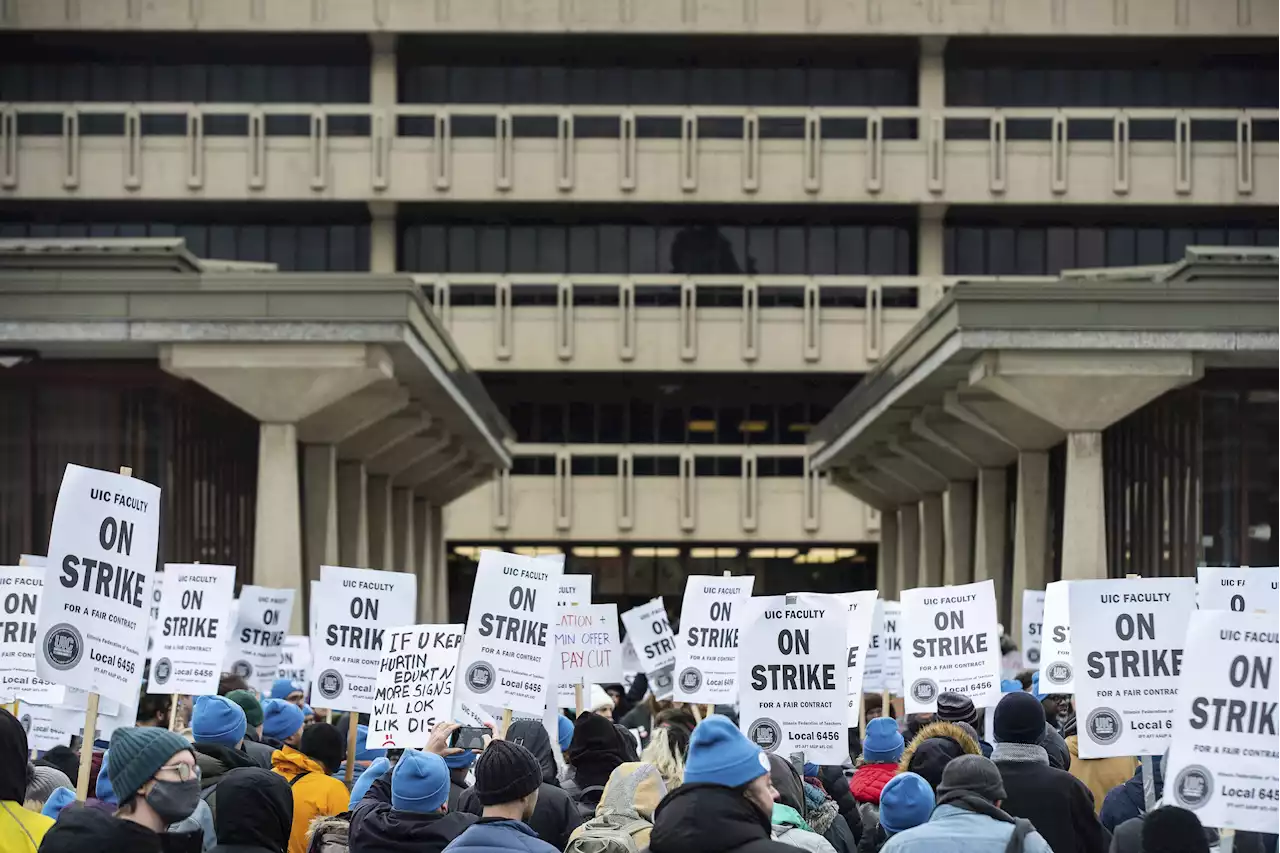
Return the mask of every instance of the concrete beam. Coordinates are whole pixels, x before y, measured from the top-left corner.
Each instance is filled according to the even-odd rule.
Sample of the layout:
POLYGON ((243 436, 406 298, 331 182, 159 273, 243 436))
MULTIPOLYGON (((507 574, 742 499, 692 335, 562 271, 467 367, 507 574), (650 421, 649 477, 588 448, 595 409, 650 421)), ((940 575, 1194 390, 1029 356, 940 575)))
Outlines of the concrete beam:
POLYGON ((976 478, 977 467, 964 456, 918 435, 913 431, 906 431, 891 442, 891 447, 900 454, 909 456, 950 481, 961 480, 971 480, 976 478))
POLYGON ((430 426, 431 420, 420 408, 411 407, 385 420, 374 423, 340 443, 337 450, 339 459, 344 461, 353 460, 368 461, 388 452, 397 445, 422 432, 430 426))
POLYGON ((299 440, 307 443, 326 444, 337 444, 376 423, 388 418, 410 405, 410 393, 393 378, 372 383, 350 395, 333 403, 303 419, 298 425, 299 440))
POLYGON ((494 477, 492 468, 484 463, 476 462, 467 470, 451 479, 447 483, 431 488, 429 492, 422 492, 430 495, 430 499, 442 506, 446 506, 479 487, 493 482, 494 477))
POLYGON ((465 452, 451 461, 434 476, 420 482, 414 486, 415 493, 443 506, 447 505, 446 495, 450 495, 465 481, 469 481, 488 468, 465 452))
POLYGON ((954 454, 960 456, 977 468, 990 467, 1002 467, 1012 463, 1016 457, 1016 448, 1001 438, 996 437, 986 430, 975 427, 946 413, 941 405, 926 407, 911 423, 912 432, 954 454))
POLYGON ((460 439, 452 438, 427 457, 396 474, 396 484, 401 486, 415 487, 434 478, 466 456, 467 449, 460 439))
POLYGON ((838 469, 831 472, 832 483, 843 490, 851 494, 864 503, 883 513, 896 508, 896 503, 888 496, 866 481, 855 476, 847 469, 838 469))
POLYGON ((921 492, 912 486, 907 484, 877 468, 869 467, 863 459, 863 465, 851 468, 852 476, 887 496, 894 505, 900 505, 906 503, 913 503, 919 500, 921 492))
POLYGON ((393 445, 382 452, 370 458, 367 463, 370 473, 392 476, 393 478, 413 465, 438 453, 450 442, 449 434, 435 425, 393 445))
POLYGON ((946 486, 946 478, 911 457, 903 455, 891 448, 885 448, 866 458, 869 463, 919 493, 940 493, 946 486))
POLYGON ((1008 445, 1019 450, 1047 450, 1061 442, 1065 436, 1062 430, 990 391, 961 383, 955 391, 945 393, 943 407, 947 414, 998 439, 1008 445))

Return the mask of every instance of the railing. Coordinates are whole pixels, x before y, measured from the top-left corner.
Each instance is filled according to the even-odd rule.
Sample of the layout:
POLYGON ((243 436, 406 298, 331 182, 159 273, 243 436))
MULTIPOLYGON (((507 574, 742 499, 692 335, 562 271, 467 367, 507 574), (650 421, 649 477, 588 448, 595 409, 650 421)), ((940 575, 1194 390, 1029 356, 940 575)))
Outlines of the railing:
POLYGON ((1206 200, 1222 203, 1237 197, 1260 204, 1273 197, 1279 110, 1188 109, 828 107, 806 108, 439 105, 354 106, 349 104, 91 103, 0 103, 0 190, 20 190, 32 180, 21 168, 25 156, 55 154, 64 192, 83 189, 83 156, 106 152, 98 138, 118 140, 120 191, 134 193, 163 178, 147 170, 150 158, 166 158, 165 181, 181 170, 181 192, 231 193, 238 177, 240 193, 251 197, 302 177, 298 188, 317 197, 412 199, 485 193, 499 197, 700 197, 709 191, 742 199, 946 200, 956 194, 1019 202, 1029 190, 1069 201, 1080 183, 1107 201, 1152 195, 1196 198, 1197 155, 1226 165, 1202 172, 1206 200), (1261 180, 1255 174, 1261 160, 1269 166, 1261 180), (221 165, 216 178, 209 174, 215 156, 221 165))

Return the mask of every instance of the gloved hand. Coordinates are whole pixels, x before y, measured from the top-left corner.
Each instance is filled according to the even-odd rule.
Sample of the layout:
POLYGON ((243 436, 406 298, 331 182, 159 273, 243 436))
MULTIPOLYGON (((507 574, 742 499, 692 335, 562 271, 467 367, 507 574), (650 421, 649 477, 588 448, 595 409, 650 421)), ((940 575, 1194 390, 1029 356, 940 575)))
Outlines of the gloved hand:
POLYGON ((76 795, 74 791, 65 787, 56 788, 46 801, 41 811, 43 815, 56 821, 63 808, 76 801, 76 795))
POLYGON ((362 800, 373 783, 391 768, 391 764, 388 758, 381 756, 374 760, 360 776, 353 786, 349 807, 353 809, 362 800))

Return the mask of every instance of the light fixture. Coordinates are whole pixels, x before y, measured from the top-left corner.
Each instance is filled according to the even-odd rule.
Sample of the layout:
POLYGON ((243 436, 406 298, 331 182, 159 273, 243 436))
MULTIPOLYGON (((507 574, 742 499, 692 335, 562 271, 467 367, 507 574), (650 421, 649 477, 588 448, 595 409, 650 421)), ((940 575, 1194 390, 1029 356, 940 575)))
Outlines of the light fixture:
POLYGON ((771 559, 777 557, 777 549, 771 548, 753 548, 748 554, 748 558, 765 559, 771 559))
POLYGON ((716 555, 716 549, 707 547, 699 547, 690 549, 690 556, 694 559, 713 559, 716 555))
POLYGON ((797 548, 778 548, 776 552, 776 557, 780 559, 790 559, 795 557, 799 553, 797 548))
POLYGON ((845 549, 837 549, 836 554, 837 559, 845 559, 857 556, 858 552, 856 548, 849 548, 845 549))
POLYGON ((687 423, 687 428, 689 432, 700 433, 711 433, 716 431, 716 425, 714 420, 694 420, 687 423))
POLYGON ((512 550, 515 554, 523 556, 533 557, 537 556, 537 548, 534 546, 515 546, 512 550))
POLYGON ((560 555, 564 553, 562 548, 555 546, 539 546, 535 548, 536 554, 538 556, 560 555))
POLYGON ((576 546, 572 548, 572 554, 577 557, 592 558, 615 558, 621 555, 620 549, 614 546, 576 546))
POLYGON ((474 546, 456 546, 453 550, 456 555, 472 559, 474 560, 477 550, 474 546))
POLYGON ((812 424, 802 423, 792 423, 794 424, 789 424, 787 428, 788 432, 799 433, 803 433, 807 432, 812 428, 812 424))
POLYGON ((679 549, 672 547, 660 547, 642 546, 632 549, 631 553, 633 557, 642 558, 673 558, 679 556, 679 549))
POLYGON ((718 558, 736 558, 739 554, 739 549, 735 548, 717 548, 714 555, 718 558))
POLYGON ((738 427, 739 431, 745 433, 761 433, 766 431, 768 427, 768 422, 756 420, 742 421, 738 427))

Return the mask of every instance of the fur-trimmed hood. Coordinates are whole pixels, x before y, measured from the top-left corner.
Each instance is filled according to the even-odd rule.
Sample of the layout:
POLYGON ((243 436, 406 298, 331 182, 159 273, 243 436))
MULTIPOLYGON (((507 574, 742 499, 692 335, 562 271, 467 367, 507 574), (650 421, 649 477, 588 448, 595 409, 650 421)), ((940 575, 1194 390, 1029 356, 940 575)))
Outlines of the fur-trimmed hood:
POLYGON ((898 765, 898 772, 914 772, 924 777, 935 791, 940 783, 943 768, 951 760, 964 754, 982 755, 981 749, 976 739, 955 723, 937 721, 923 727, 905 749, 898 765))
POLYGON ((308 826, 307 833, 308 850, 326 851, 332 843, 332 849, 346 850, 348 845, 349 826, 350 812, 345 812, 339 815, 329 816, 316 816, 308 826), (320 844, 316 844, 316 837, 320 838, 320 844))

